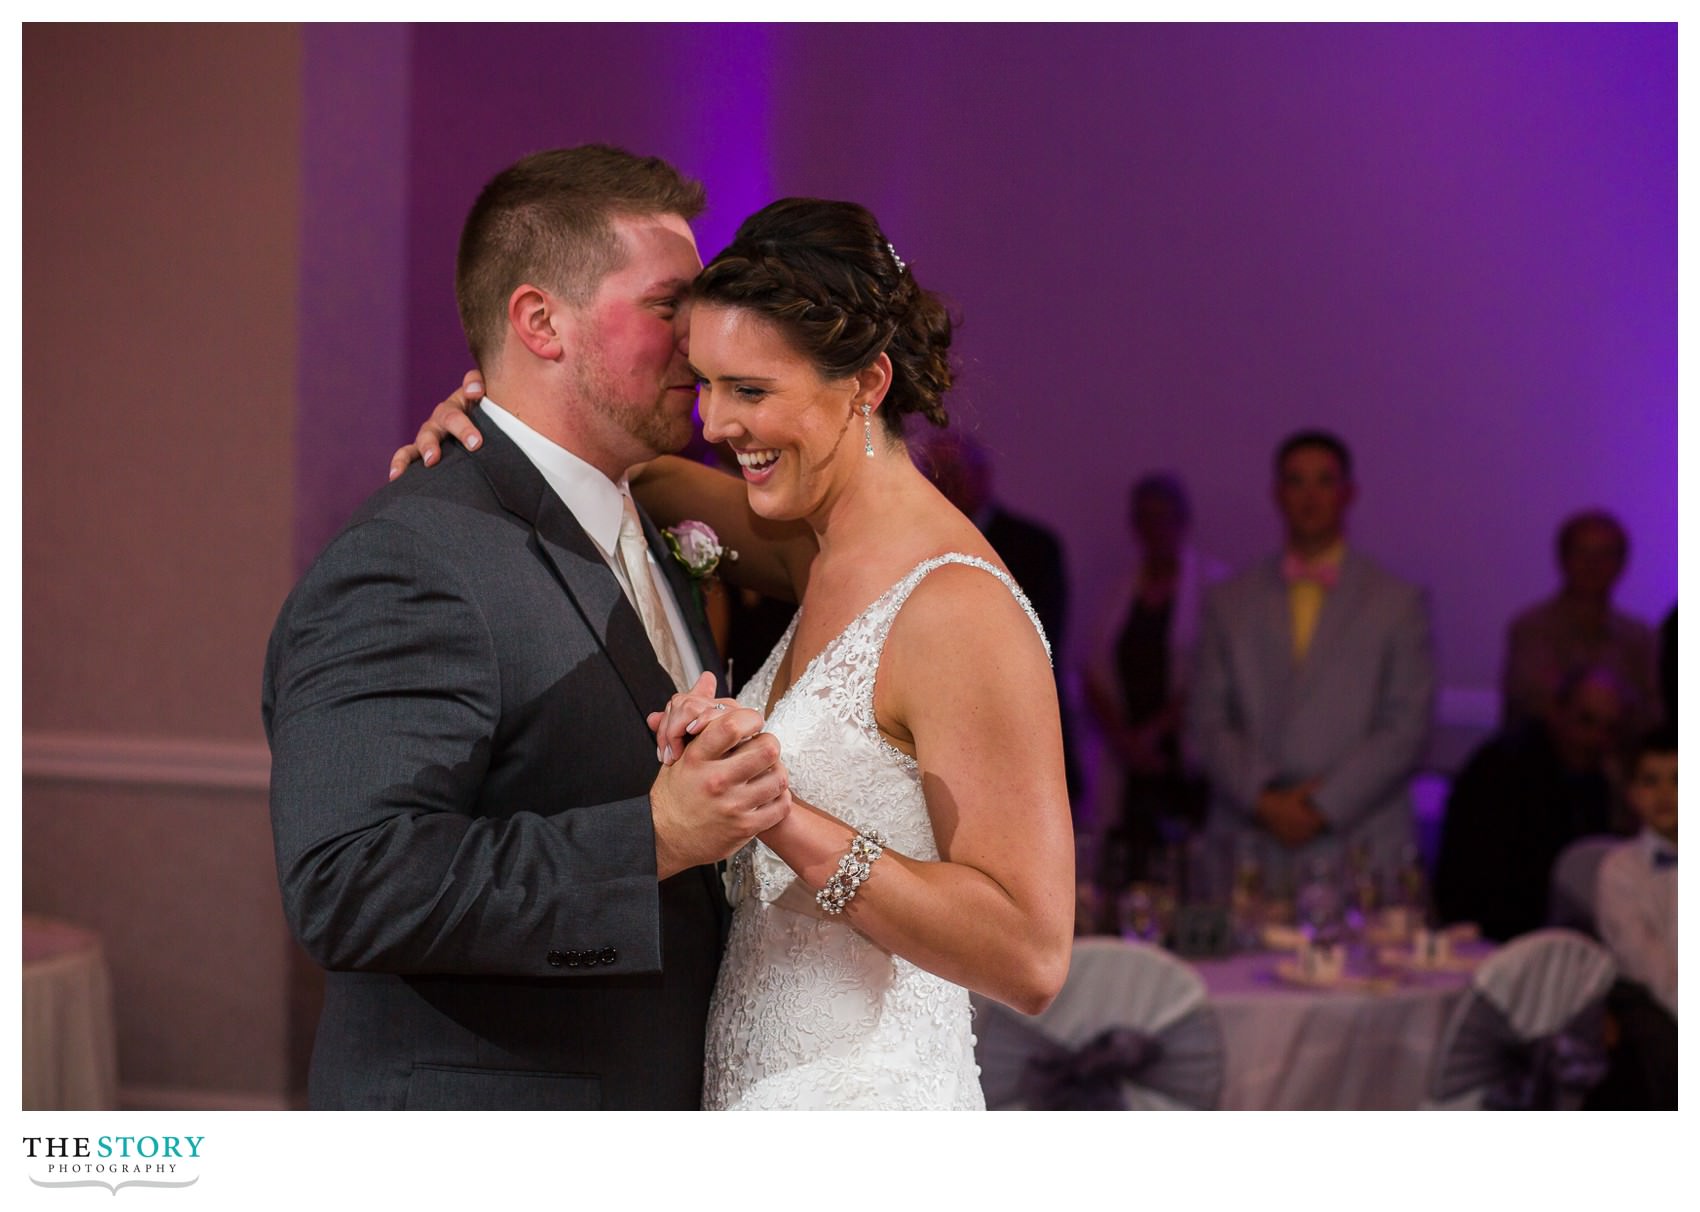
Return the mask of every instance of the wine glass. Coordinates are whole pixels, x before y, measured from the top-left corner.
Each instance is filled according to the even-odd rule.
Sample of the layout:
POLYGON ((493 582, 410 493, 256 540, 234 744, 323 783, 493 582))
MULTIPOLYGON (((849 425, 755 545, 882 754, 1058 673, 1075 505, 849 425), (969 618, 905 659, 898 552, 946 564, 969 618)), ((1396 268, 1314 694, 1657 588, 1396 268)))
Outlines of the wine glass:
POLYGON ((1117 915, 1122 938, 1161 945, 1168 934, 1173 921, 1174 901, 1173 892, 1163 886, 1149 882, 1138 882, 1130 885, 1117 901, 1117 915))
POLYGON ((1363 937, 1370 928, 1380 907, 1380 890, 1377 875, 1371 863, 1368 849, 1361 842, 1353 846, 1348 854, 1345 896, 1345 920, 1348 931, 1355 937, 1363 937))
POLYGON ((1340 941, 1344 917, 1343 898, 1332 868, 1326 859, 1316 858, 1309 861, 1307 874, 1299 888, 1295 900, 1295 911, 1299 928, 1317 944, 1331 945, 1340 941))
POLYGON ((1255 950, 1261 947, 1264 922, 1264 892, 1262 867, 1255 852, 1242 851, 1235 862, 1234 875, 1230 897, 1230 911, 1236 948, 1244 950, 1255 950))

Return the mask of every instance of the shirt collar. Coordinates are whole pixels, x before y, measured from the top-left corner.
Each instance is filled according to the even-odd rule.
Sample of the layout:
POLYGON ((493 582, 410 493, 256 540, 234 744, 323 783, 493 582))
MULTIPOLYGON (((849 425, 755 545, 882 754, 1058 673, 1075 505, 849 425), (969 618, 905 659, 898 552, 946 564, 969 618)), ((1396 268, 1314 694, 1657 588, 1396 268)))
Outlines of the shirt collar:
POLYGON ((623 516, 623 498, 630 493, 626 481, 612 482, 600 471, 565 448, 539 433, 486 396, 481 405, 484 412, 523 452, 605 555, 610 555, 618 549, 619 532, 623 516))

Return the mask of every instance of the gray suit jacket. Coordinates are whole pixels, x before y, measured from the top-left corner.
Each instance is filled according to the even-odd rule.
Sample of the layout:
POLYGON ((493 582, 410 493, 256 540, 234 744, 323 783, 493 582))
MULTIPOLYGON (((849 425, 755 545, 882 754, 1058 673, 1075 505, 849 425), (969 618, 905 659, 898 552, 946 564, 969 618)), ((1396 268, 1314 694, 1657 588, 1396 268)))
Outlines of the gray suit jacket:
POLYGON ((1303 662, 1293 657, 1288 593, 1277 556, 1260 562, 1208 592, 1188 707, 1191 736, 1213 789, 1209 831, 1236 836, 1256 850, 1277 879, 1292 876, 1294 855, 1256 825, 1251 815, 1260 791, 1271 782, 1296 782, 1321 776, 1313 802, 1329 823, 1325 832, 1303 850, 1303 857, 1332 857, 1344 847, 1362 842, 1379 864, 1396 862, 1412 839, 1408 782, 1422 753, 1430 725, 1434 687, 1428 613, 1422 591, 1394 577, 1348 547, 1338 584, 1326 597, 1303 662))
MULTIPOLYGON (((283 605, 267 654, 261 707, 273 756, 271 814, 285 912, 296 939, 329 974, 308 1089, 312 1106, 327 1108, 694 1108, 699 1104, 706 1011, 723 942, 726 907, 713 868, 697 868, 658 884, 648 792, 658 768, 644 713, 662 706, 674 689, 611 570, 541 474, 495 424, 481 424, 485 442, 476 454, 449 443, 437 468, 413 468, 373 496, 321 555, 283 605)), ((663 558, 701 654, 712 662, 714 644, 676 560, 663 558)))

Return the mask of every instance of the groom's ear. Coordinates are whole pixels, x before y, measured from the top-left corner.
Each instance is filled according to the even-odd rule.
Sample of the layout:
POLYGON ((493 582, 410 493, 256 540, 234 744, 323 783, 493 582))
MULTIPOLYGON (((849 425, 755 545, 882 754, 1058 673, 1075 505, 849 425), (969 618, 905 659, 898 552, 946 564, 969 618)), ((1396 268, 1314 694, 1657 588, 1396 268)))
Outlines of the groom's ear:
POLYGON ((509 295, 508 320, 510 328, 529 352, 542 360, 559 361, 565 351, 571 322, 570 312, 562 300, 548 291, 524 282, 509 295))

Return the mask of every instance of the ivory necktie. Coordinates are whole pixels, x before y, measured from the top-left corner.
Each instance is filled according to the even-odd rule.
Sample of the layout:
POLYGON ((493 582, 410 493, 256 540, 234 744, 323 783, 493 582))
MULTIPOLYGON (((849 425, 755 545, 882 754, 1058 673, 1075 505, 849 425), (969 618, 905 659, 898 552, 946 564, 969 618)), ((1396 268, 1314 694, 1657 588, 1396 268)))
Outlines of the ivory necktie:
POLYGON ((660 594, 650 570, 648 544, 632 498, 622 493, 623 514, 619 534, 619 556, 631 591, 632 601, 659 661, 681 692, 689 687, 683 660, 665 613, 660 594))

